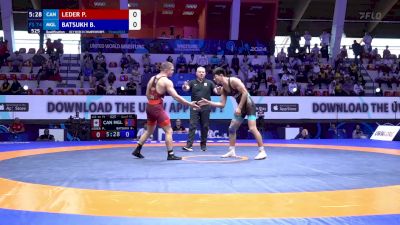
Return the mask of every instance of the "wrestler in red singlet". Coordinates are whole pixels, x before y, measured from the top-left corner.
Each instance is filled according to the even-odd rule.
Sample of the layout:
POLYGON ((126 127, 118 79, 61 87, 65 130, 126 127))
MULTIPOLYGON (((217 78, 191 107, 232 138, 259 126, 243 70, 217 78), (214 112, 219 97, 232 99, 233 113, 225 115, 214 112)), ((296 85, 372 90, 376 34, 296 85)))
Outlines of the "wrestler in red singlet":
POLYGON ((161 127, 165 126, 170 125, 170 119, 166 112, 164 111, 163 104, 163 99, 165 95, 163 94, 159 94, 156 89, 157 82, 162 78, 167 76, 161 76, 159 77, 155 77, 152 82, 149 94, 149 100, 148 105, 146 109, 147 119, 147 124, 150 125, 157 125, 157 124, 161 127))
POLYGON ((140 158, 145 158, 141 153, 142 146, 148 138, 154 131, 157 124, 164 130, 165 134, 165 143, 168 151, 167 160, 180 160, 182 157, 175 156, 173 152, 172 137, 172 130, 169 117, 163 108, 163 98, 166 92, 167 93, 181 104, 187 105, 194 108, 199 109, 200 107, 193 102, 189 102, 179 95, 174 88, 173 82, 167 78, 172 76, 174 71, 174 67, 172 63, 168 62, 161 63, 160 73, 152 77, 147 85, 146 94, 149 102, 146 109, 147 119, 147 124, 148 128, 139 139, 138 144, 134 151, 132 153, 135 157, 140 158))

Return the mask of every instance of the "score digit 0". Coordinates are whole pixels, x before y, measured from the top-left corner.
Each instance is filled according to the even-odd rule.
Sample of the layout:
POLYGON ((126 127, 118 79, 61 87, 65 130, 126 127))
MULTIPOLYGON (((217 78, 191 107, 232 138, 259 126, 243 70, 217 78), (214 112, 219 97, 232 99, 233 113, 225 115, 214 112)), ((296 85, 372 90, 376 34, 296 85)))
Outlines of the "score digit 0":
POLYGON ((141 10, 135 9, 131 9, 133 10, 129 10, 129 30, 140 30, 141 28, 141 10))

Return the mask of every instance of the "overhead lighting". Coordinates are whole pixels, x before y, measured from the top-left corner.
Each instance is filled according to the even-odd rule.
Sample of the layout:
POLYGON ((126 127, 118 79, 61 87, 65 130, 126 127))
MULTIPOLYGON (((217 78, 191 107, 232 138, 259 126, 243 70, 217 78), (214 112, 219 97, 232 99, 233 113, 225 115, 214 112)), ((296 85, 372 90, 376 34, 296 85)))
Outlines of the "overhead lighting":
POLYGON ((95 7, 103 7, 107 5, 108 4, 104 1, 94 1, 93 4, 95 7))
POLYGON ((184 15, 194 15, 194 11, 185 11, 181 14, 184 15))
POLYGON ((173 15, 173 10, 163 10, 162 13, 164 15, 173 15))
POLYGON ((197 9, 198 5, 196 4, 186 4, 185 7, 187 9, 197 9))
POLYGON ((251 5, 250 10, 260 10, 264 7, 262 6, 252 6, 251 5))
POLYGON ((165 3, 164 2, 163 7, 169 9, 174 9, 175 7, 175 3, 165 3))

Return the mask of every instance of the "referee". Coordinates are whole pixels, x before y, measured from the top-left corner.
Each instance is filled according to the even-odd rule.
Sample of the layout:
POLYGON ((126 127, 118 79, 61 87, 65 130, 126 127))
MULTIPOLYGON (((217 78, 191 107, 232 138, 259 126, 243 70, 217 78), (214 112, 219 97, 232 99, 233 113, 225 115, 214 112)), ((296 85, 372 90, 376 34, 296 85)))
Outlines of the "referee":
MULTIPOLYGON (((193 151, 192 147, 194 142, 195 132, 197 128, 197 125, 200 121, 201 133, 201 140, 200 145, 202 151, 207 151, 207 146, 206 146, 209 127, 209 122, 211 107, 209 106, 202 106, 201 109, 190 109, 190 122, 189 133, 187 143, 182 149, 186 151, 193 151)), ((199 101, 203 98, 210 100, 211 93, 219 94, 218 93, 216 86, 213 82, 205 78, 206 72, 204 67, 198 67, 196 71, 196 79, 189 81, 185 81, 182 87, 183 91, 187 91, 191 90, 191 101, 199 101)))

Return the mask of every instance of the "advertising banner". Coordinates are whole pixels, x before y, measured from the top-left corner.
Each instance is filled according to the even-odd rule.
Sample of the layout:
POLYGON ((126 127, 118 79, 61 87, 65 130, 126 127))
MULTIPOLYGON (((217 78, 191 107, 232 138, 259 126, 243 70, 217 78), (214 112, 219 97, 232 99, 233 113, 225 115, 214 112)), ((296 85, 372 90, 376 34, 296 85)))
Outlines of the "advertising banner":
POLYGON ((374 133, 372 135, 370 139, 377 140, 389 141, 393 141, 400 129, 400 126, 395 126, 381 125, 379 126, 378 126, 374 133))
MULTIPOLYGON (((262 110, 265 119, 395 119, 399 117, 400 103, 393 97, 280 97, 265 96, 261 97, 252 97, 258 110, 262 110)), ((4 95, 0 97, 0 119, 12 119, 16 117, 23 119, 67 119, 77 111, 87 119, 90 119, 90 114, 137 114, 138 119, 146 119, 146 111, 147 100, 145 96, 48 96, 4 95)), ((168 96, 164 98, 164 107, 172 119, 189 119, 189 108, 177 102, 172 97, 168 96)), ((213 108, 211 115, 211 119, 232 119, 237 103, 232 97, 228 97, 225 109, 213 108)), ((219 101, 219 96, 213 96, 212 101, 219 101)), ((186 96, 186 100, 190 100, 190 96, 186 96)))
POLYGON ((113 38, 82 38, 81 47, 82 51, 96 52, 101 51, 104 53, 143 53, 170 54, 178 54, 182 53, 187 54, 199 54, 203 51, 205 54, 232 55, 235 53, 240 54, 252 54, 256 53, 259 55, 266 55, 268 52, 268 43, 265 41, 254 41, 226 40, 211 40, 189 39, 135 39, 113 38))

